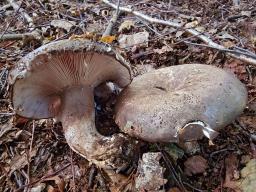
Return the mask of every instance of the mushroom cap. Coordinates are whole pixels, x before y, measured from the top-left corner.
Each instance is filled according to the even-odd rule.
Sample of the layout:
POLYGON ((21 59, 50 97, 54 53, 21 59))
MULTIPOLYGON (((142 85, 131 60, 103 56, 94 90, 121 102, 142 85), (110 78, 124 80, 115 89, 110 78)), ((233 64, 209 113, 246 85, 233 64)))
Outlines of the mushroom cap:
POLYGON ((14 107, 18 115, 35 119, 55 117, 60 109, 62 93, 68 88, 74 86, 88 86, 94 88, 100 84, 107 81, 111 81, 121 87, 123 87, 129 84, 131 80, 130 69, 128 63, 112 48, 106 44, 93 42, 87 40, 77 39, 72 40, 61 40, 47 44, 35 50, 24 57, 18 62, 18 66, 10 73, 10 80, 13 84, 14 82, 12 99, 14 107))
POLYGON ((174 142, 194 140, 203 137, 204 134, 208 134, 210 138, 216 136, 216 134, 211 134, 233 121, 235 117, 242 113, 247 103, 247 92, 245 87, 233 74, 213 66, 198 64, 185 64, 183 65, 173 66, 160 69, 144 74, 133 79, 132 83, 126 88, 122 92, 118 98, 115 110, 116 117, 115 120, 121 130, 128 134, 150 142, 174 142))

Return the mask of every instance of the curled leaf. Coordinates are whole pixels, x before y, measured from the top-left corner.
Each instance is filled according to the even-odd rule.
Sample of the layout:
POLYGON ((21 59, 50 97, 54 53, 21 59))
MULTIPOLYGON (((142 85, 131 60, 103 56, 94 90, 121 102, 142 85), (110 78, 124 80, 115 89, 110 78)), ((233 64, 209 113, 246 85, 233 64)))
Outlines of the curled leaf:
POLYGON ((101 37, 100 40, 102 42, 110 44, 115 40, 116 40, 116 36, 103 36, 105 37, 101 37))
POLYGON ((125 20, 120 26, 118 30, 118 32, 121 32, 125 30, 130 30, 133 26, 134 28, 135 22, 131 20, 125 20))
POLYGON ((188 159, 187 160, 184 164, 185 168, 185 174, 189 176, 196 175, 194 174, 199 174, 205 172, 205 171, 208 167, 208 165, 207 160, 203 158, 203 157, 199 155, 194 155, 196 156, 193 156, 188 159))

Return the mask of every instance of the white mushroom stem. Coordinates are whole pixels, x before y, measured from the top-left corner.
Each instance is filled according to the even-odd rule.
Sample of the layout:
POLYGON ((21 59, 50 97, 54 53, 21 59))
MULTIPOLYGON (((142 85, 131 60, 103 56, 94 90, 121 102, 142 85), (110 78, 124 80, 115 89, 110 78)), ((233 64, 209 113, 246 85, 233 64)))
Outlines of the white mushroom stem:
POLYGON ((62 99, 62 109, 59 115, 61 121, 63 126, 64 132, 67 142, 72 149, 76 152, 90 161, 101 167, 106 168, 113 168, 115 162, 113 162, 115 155, 121 155, 122 151, 122 145, 124 141, 124 136, 120 134, 116 134, 110 137, 106 137, 99 134, 95 126, 95 116, 94 103, 93 88, 88 86, 89 87, 81 86, 76 86, 78 87, 73 87, 66 90, 62 99))

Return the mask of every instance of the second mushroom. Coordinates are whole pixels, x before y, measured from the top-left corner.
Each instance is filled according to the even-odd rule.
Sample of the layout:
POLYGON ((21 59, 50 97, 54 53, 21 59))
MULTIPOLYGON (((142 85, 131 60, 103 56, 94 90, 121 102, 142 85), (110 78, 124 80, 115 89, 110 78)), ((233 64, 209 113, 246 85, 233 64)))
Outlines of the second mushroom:
POLYGON ((132 136, 151 142, 181 142, 197 140, 203 137, 204 135, 210 139, 214 139, 218 135, 218 130, 224 127, 233 121, 236 117, 242 113, 247 101, 247 91, 245 87, 231 72, 227 72, 222 69, 208 65, 196 64, 185 64, 183 65, 173 66, 160 69, 146 73, 133 79, 133 81, 128 87, 124 89, 118 99, 116 107, 116 122, 122 131, 132 136))

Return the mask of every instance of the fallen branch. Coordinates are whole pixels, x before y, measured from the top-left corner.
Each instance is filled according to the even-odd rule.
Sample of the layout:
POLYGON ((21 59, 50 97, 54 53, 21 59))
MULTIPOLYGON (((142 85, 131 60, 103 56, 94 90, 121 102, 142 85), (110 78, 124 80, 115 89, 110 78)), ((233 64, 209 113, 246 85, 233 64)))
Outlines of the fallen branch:
POLYGON ((6 41, 23 40, 25 42, 27 42, 33 40, 40 41, 41 43, 42 38, 39 32, 37 31, 32 31, 34 32, 19 34, 3 34, 0 38, 0 42, 2 41, 6 41))
POLYGON ((9 4, 5 4, 7 5, 2 5, 4 6, 0 7, 0 12, 3 11, 4 11, 12 6, 9 4))
POLYGON ((116 11, 113 16, 109 22, 109 23, 105 31, 102 36, 103 37, 105 37, 111 35, 112 31, 113 28, 116 23, 120 12, 119 13, 120 0, 118 0, 118 3, 116 11))
MULTIPOLYGON (((237 52, 233 50, 231 50, 228 52, 226 51, 230 49, 227 49, 223 46, 216 43, 209 38, 209 37, 194 29, 188 28, 184 28, 185 31, 194 36, 198 38, 211 47, 211 48, 218 49, 218 50, 226 52, 226 54, 232 57, 248 63, 256 65, 256 55, 254 54, 249 56, 244 54, 240 52, 237 52)), ((184 24, 179 23, 175 22, 167 21, 151 17, 137 11, 132 10, 132 9, 127 7, 123 7, 119 6, 119 9, 121 11, 133 14, 134 15, 151 23, 153 23, 165 25, 177 28, 183 28, 184 26, 184 24)), ((118 6, 112 3, 108 0, 102 0, 104 3, 117 10, 118 6)))
POLYGON ((18 10, 20 11, 22 15, 26 20, 29 24, 29 26, 34 26, 33 21, 33 19, 26 13, 24 9, 19 6, 21 5, 19 5, 13 0, 7 0, 10 5, 12 6, 15 11, 19 11, 18 10))
POLYGON ((200 44, 187 41, 183 41, 184 43, 197 46, 206 47, 218 50, 222 52, 230 53, 238 55, 238 54, 250 57, 254 59, 256 59, 256 55, 246 50, 240 49, 242 48, 234 47, 234 49, 221 48, 217 48, 206 44, 200 44))

